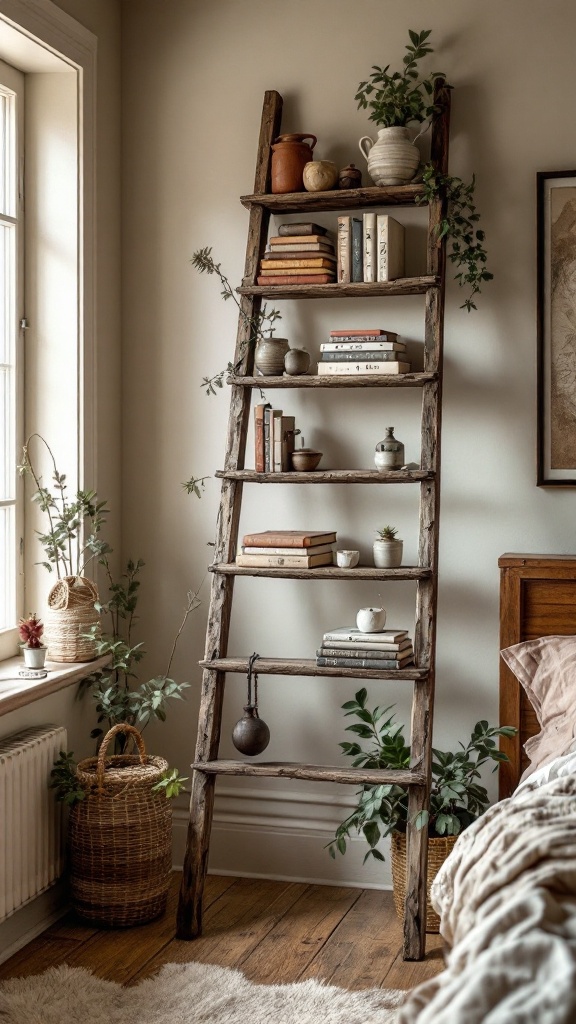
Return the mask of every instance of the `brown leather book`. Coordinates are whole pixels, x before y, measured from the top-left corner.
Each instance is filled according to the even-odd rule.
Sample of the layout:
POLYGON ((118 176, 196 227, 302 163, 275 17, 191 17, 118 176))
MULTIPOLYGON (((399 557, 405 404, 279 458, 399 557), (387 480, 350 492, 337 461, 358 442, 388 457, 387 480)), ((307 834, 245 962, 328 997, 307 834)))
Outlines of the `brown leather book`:
POLYGON ((242 542, 243 546, 300 548, 327 543, 332 543, 336 541, 336 532, 311 532, 291 530, 286 531, 266 531, 244 535, 242 542))
POLYGON ((326 284, 335 282, 335 275, 333 274, 318 274, 314 275, 310 274, 305 274, 282 276, 259 276, 256 283, 261 286, 276 285, 309 284, 326 284))
POLYGON ((278 229, 279 235, 284 237, 298 235, 325 235, 328 229, 314 223, 308 222, 288 222, 280 225, 278 229))
POLYGON ((291 271, 301 269, 315 269, 320 268, 333 269, 334 265, 332 261, 321 256, 316 256, 300 259, 285 259, 277 258, 275 259, 263 258, 261 262, 261 272, 279 270, 291 272, 291 271))

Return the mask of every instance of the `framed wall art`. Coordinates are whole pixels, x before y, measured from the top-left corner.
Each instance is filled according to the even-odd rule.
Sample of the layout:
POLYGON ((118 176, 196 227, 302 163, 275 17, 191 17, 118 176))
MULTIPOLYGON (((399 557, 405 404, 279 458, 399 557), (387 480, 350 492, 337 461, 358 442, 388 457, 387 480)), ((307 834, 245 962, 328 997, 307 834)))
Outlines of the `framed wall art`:
POLYGON ((547 486, 576 486, 576 170, 557 172, 538 172, 537 177, 537 235, 538 401, 537 484, 547 486))

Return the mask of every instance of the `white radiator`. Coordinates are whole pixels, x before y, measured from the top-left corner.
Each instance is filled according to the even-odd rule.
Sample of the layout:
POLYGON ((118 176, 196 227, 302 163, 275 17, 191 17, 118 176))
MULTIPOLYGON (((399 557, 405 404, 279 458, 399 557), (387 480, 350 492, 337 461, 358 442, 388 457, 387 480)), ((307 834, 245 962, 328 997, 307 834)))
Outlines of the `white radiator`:
POLYGON ((55 882, 63 872, 63 846, 62 805, 56 802, 53 789, 49 789, 50 773, 59 752, 67 748, 67 734, 64 728, 47 725, 28 729, 0 740, 0 921, 4 920, 55 882))

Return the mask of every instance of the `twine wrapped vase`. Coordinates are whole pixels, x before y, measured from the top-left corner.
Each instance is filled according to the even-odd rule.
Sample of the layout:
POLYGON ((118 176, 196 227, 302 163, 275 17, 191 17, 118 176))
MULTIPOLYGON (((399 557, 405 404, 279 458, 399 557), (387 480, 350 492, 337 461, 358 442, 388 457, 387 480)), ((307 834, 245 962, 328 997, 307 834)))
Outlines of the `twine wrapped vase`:
POLYGON ((74 805, 70 811, 68 840, 72 905, 85 920, 112 927, 125 927, 144 923, 157 917, 165 911, 172 866, 171 805, 163 792, 153 792, 152 788, 169 766, 164 759, 146 754, 144 742, 138 730, 127 724, 120 724, 113 727, 103 739, 98 756, 80 761, 76 770, 78 781, 86 793, 85 798, 74 805), (130 733, 135 739, 139 753, 106 756, 109 744, 118 732, 130 733))
MULTIPOLYGON (((430 893, 431 885, 440 868, 453 849, 457 836, 446 836, 444 837, 428 837, 428 854, 426 891, 427 895, 426 904, 426 933, 435 933, 439 932, 440 920, 430 901, 430 893)), ((407 849, 406 834, 398 831, 392 831, 391 836, 391 861, 394 903, 397 915, 400 920, 404 920, 404 907, 406 895, 407 849)))
POLYGON ((88 662, 97 658, 96 642, 81 635, 89 632, 92 626, 100 626, 100 619, 94 605, 98 598, 98 592, 94 582, 84 577, 68 576, 56 581, 48 596, 48 610, 44 617, 45 624, 44 637, 50 660, 60 662, 88 662))

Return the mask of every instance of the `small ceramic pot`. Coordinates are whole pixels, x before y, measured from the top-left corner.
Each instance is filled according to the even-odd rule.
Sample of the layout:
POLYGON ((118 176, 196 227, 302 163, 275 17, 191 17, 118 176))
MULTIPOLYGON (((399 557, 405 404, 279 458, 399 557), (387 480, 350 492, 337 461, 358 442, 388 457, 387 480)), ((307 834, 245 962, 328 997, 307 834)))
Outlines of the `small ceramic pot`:
POLYGON ((25 664, 28 668, 39 669, 44 668, 47 652, 47 647, 32 648, 24 646, 22 648, 25 664))
POLYGON ((386 610, 383 608, 368 607, 359 609, 356 618, 357 628, 364 633, 373 633, 383 631, 386 620, 386 610))
POLYGON ((260 339, 256 345, 254 357, 254 363, 257 369, 265 376, 278 376, 283 374, 284 370, 284 359, 286 354, 289 349, 289 343, 287 339, 281 338, 270 337, 260 339))
POLYGON ((376 446, 374 459, 376 467, 379 472, 383 472, 400 469, 405 464, 405 445, 394 437, 394 428, 390 427, 386 429, 386 437, 380 442, 376 446))
POLYGON ((306 349, 300 348, 292 348, 285 354, 284 361, 284 367, 286 372, 290 375, 300 375, 304 374, 308 371, 310 364, 310 354, 306 349))
POLYGON ((395 568, 400 566, 402 561, 403 547, 403 541, 399 539, 391 540, 385 540, 377 539, 373 544, 374 565, 379 568, 395 568))
POLYGON ((353 550, 341 549, 336 551, 336 562, 339 567, 348 568, 352 568, 356 567, 359 561, 359 550, 353 550))
POLYGON ((341 189, 348 189, 361 187, 362 181, 362 172, 355 166, 353 162, 346 167, 341 169, 339 173, 338 187, 341 189))
POLYGON ((338 179, 338 170, 336 166, 332 161, 322 160, 308 162, 305 166, 303 172, 303 180, 304 188, 309 192, 318 192, 330 190, 334 188, 338 179))
POLYGON ((322 457, 322 453, 312 449, 306 448, 302 448, 292 452, 291 457, 292 469, 300 472, 313 471, 318 465, 322 457))

